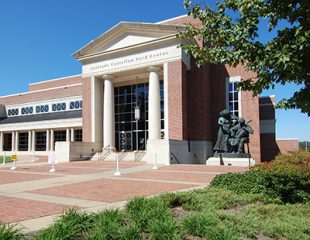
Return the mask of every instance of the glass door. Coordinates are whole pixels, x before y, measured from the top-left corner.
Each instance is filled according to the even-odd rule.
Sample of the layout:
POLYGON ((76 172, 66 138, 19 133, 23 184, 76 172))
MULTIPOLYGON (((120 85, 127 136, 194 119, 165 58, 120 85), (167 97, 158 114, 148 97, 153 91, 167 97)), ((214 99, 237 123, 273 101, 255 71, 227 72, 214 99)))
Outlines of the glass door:
POLYGON ((120 151, 131 151, 133 150, 132 137, 132 131, 123 131, 119 133, 119 147, 120 151))

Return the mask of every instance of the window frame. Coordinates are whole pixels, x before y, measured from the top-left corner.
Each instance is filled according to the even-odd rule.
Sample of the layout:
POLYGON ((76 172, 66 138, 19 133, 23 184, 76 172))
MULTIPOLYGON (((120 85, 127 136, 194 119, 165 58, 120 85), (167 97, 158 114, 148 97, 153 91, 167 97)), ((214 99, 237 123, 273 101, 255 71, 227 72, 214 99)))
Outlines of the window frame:
MULTIPOLYGON (((241 81, 241 77, 239 74, 238 76, 234 76, 226 77, 226 109, 231 113, 230 109, 229 108, 229 95, 230 93, 229 88, 229 84, 232 83, 239 83, 241 81)), ((241 91, 238 90, 238 116, 236 117, 242 117, 242 96, 241 91)))

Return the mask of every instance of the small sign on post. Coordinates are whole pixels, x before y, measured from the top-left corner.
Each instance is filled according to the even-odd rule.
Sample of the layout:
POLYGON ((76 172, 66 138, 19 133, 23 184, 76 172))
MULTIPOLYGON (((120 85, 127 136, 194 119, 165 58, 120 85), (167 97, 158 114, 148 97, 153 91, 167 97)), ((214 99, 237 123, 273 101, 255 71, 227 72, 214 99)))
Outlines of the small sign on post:
POLYGON ((11 156, 11 160, 13 161, 13 167, 12 165, 11 170, 16 170, 16 167, 17 155, 15 154, 11 156))
POLYGON ((55 166, 56 163, 57 165, 57 159, 55 155, 49 155, 48 159, 48 163, 53 165, 52 166, 52 167, 49 172, 54 173, 56 171, 55 166))

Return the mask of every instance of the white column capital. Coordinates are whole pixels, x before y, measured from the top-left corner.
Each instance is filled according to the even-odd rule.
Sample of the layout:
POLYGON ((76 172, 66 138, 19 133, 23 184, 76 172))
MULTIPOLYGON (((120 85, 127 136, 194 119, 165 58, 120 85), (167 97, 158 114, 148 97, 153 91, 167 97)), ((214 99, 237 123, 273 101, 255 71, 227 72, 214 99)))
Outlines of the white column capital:
POLYGON ((115 79, 115 76, 114 75, 106 74, 107 75, 103 75, 102 78, 105 80, 111 80, 115 79))
POLYGON ((158 72, 162 71, 162 68, 158 66, 151 66, 147 68, 147 71, 150 72, 158 72))

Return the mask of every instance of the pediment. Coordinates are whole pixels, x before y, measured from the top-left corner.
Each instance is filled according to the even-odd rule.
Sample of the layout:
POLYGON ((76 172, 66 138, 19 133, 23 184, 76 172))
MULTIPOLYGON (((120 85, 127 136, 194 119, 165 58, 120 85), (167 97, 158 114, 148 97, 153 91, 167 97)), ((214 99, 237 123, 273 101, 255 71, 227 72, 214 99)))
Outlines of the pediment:
POLYGON ((101 35, 97 38, 73 54, 73 57, 77 58, 77 59, 97 54, 102 54, 120 49, 124 49, 137 46, 144 44, 151 43, 158 40, 168 37, 174 36, 180 31, 184 29, 184 26, 178 25, 153 24, 151 23, 130 23, 122 22, 120 23, 101 35))

